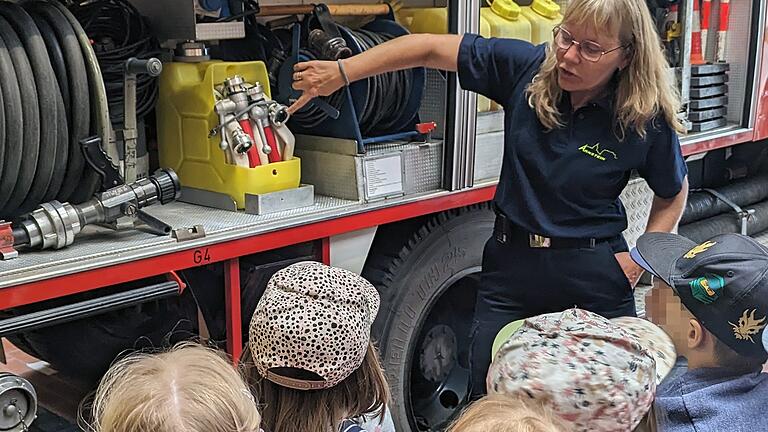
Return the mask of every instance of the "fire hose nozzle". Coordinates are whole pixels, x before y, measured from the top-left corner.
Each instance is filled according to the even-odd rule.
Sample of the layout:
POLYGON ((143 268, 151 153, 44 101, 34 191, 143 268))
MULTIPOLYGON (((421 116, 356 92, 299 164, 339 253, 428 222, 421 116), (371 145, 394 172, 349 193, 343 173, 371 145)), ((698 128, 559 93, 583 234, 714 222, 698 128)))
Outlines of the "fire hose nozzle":
POLYGON ((141 209, 156 203, 166 204, 180 198, 181 185, 175 171, 168 169, 162 169, 147 178, 128 184, 117 186, 96 195, 90 200, 84 203, 75 205, 56 201, 45 203, 31 213, 23 217, 20 223, 13 226, 14 238, 14 245, 40 249, 60 249, 72 244, 85 225, 94 224, 110 224, 125 216, 138 216, 141 220, 141 209))

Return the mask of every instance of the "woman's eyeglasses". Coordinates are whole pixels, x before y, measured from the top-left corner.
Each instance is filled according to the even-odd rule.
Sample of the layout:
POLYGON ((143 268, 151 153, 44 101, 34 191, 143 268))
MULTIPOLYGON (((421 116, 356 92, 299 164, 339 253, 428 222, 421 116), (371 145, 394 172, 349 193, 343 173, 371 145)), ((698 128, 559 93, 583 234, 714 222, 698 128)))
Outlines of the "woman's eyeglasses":
POLYGON ((577 44, 578 51, 582 58, 591 62, 597 62, 601 59, 603 55, 610 53, 617 50, 626 48, 630 46, 630 44, 623 45, 609 50, 604 50, 602 46, 595 42, 587 40, 579 42, 575 40, 572 34, 560 26, 556 26, 553 30, 554 42, 558 49, 567 50, 574 44, 577 44))

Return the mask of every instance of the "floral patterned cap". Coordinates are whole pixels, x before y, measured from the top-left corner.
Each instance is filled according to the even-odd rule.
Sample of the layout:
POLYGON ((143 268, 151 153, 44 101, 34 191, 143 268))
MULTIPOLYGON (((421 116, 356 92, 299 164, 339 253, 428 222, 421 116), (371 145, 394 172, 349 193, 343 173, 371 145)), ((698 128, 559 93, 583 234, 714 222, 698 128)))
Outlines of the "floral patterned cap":
POLYGON ((581 309, 571 309, 560 313, 545 314, 524 320, 522 326, 500 347, 488 372, 487 383, 489 393, 496 393, 539 400, 572 426, 572 431, 613 432, 632 431, 641 421, 652 405, 657 383, 670 371, 676 357, 673 343, 661 329, 640 318, 619 318, 614 321, 581 309))

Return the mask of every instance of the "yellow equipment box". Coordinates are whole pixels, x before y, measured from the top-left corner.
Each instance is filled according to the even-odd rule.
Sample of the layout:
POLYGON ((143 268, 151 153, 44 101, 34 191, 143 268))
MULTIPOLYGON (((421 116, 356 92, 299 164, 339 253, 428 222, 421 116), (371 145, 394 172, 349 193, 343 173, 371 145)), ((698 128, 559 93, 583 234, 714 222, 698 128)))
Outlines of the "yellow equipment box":
POLYGON ((160 164, 176 171, 183 186, 216 192, 230 196, 237 204, 238 209, 245 209, 245 194, 258 195, 298 187, 301 179, 301 165, 299 158, 250 168, 228 164, 220 147, 220 136, 208 137, 209 131, 219 125, 219 120, 214 110, 215 98, 215 86, 235 75, 240 75, 249 83, 261 82, 266 94, 270 95, 268 75, 264 62, 232 62, 211 61, 200 63, 170 63, 165 65, 159 83, 159 96, 156 110, 157 114, 158 140, 160 164))

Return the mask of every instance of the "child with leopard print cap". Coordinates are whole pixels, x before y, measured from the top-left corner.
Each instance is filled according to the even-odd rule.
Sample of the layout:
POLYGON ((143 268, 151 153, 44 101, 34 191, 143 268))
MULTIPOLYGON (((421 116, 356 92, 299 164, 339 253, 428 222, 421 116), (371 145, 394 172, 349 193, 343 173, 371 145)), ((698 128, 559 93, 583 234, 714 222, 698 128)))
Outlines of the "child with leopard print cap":
POLYGON ((380 304, 378 292, 367 280, 354 273, 315 262, 299 262, 279 271, 271 278, 251 320, 248 345, 243 356, 247 378, 254 394, 262 404, 262 428, 267 432, 395 432, 387 406, 390 395, 376 347, 371 343, 370 332, 380 304))

